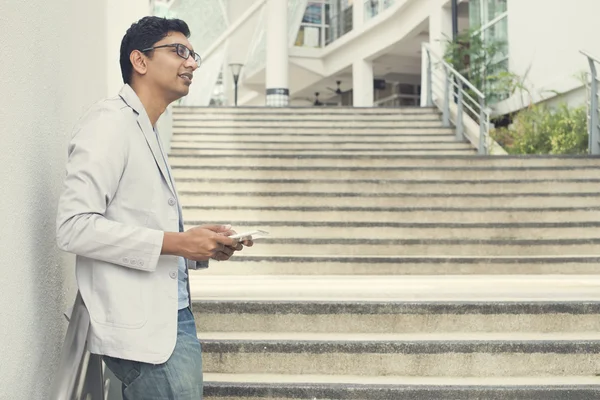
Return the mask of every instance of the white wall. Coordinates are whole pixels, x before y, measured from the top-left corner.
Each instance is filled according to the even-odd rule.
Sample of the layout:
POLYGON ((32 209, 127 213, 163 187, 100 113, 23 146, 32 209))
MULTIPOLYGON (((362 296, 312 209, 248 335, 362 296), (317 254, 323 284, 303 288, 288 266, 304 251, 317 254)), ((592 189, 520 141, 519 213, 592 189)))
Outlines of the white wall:
POLYGON ((106 47, 107 51, 107 55, 105 63, 107 74, 107 93, 110 95, 117 94, 123 84, 119 61, 120 55, 120 47, 121 41, 127 30, 132 24, 144 16, 148 15, 150 10, 150 0, 129 0, 125 1, 119 0, 103 0, 107 2, 107 16, 106 20, 107 30, 106 47))
POLYGON ((0 176, 3 194, 0 204, 0 318, 0 400, 27 400, 47 398, 64 338, 66 322, 62 314, 72 302, 75 294, 73 256, 60 253, 55 246, 55 214, 64 175, 68 141, 75 122, 91 104, 106 96, 109 83, 107 67, 107 0, 66 0, 49 2, 45 0, 2 0, 0 4, 0 21, 4 34, 0 72, 0 119, 2 126, 0 137, 2 166, 0 176))
MULTIPOLYGON (((584 49, 600 57, 600 44, 596 33, 597 17, 600 13, 600 0, 579 0, 568 2, 560 0, 508 0, 509 70, 521 76, 526 76, 528 86, 536 96, 535 100, 540 100, 541 96, 553 96, 549 91, 567 92, 581 86, 580 81, 575 77, 579 72, 588 70, 587 60, 578 51, 584 49)), ((499 105, 502 112, 518 109, 521 105, 521 98, 517 97, 499 105)), ((570 102, 577 103, 577 97, 567 96, 570 102)))

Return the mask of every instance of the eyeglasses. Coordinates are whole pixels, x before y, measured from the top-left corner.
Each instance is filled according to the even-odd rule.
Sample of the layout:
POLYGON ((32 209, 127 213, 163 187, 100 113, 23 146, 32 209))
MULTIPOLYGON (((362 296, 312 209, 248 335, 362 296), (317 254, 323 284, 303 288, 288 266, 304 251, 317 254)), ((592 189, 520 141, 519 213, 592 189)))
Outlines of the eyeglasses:
POLYGON ((177 55, 186 60, 193 54, 193 58, 199 67, 202 61, 200 55, 197 53, 193 52, 183 44, 165 44, 167 45, 162 45, 149 48, 140 51, 145 52, 160 48, 171 47, 176 47, 176 51, 177 55))

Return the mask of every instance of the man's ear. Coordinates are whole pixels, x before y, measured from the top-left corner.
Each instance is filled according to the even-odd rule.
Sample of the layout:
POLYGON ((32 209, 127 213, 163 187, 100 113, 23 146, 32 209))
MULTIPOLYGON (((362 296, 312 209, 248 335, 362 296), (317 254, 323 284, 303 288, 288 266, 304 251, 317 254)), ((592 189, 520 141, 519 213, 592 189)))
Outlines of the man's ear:
POLYGON ((130 61, 133 67, 134 71, 141 75, 145 75, 147 71, 147 58, 143 53, 138 50, 133 50, 130 54, 130 61))

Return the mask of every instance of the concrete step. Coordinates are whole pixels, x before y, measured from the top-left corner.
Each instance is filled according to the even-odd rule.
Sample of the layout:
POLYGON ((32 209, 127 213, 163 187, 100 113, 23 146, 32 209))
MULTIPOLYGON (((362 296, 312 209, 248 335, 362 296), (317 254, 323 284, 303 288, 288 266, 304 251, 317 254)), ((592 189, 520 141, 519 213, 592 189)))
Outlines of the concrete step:
POLYGON ((272 192, 257 192, 253 193, 241 192, 221 193, 214 190, 209 190, 202 192, 197 191, 194 195, 180 195, 180 201, 184 207, 202 206, 207 207, 226 207, 243 205, 248 208, 263 207, 277 207, 284 206, 292 208, 315 207, 363 207, 367 208, 386 207, 480 207, 488 208, 509 207, 520 207, 524 208, 541 207, 562 207, 566 205, 573 207, 600 207, 600 193, 556 193, 550 194, 545 192, 529 193, 501 193, 487 194, 483 193, 457 194, 452 195, 436 193, 402 194, 396 193, 387 195, 358 193, 354 195, 346 193, 294 193, 286 194, 278 193, 276 197, 272 192))
POLYGON ((404 146, 407 148, 391 149, 360 149, 348 150, 326 149, 287 150, 283 149, 223 149, 217 148, 194 150, 192 156, 200 157, 209 156, 221 156, 226 159, 249 156, 262 157, 278 157, 283 154, 290 155, 294 157, 301 155, 306 157, 321 156, 326 155, 331 156, 352 154, 357 156, 361 155, 366 156, 389 155, 401 156, 408 155, 424 155, 437 154, 441 156, 463 155, 476 154, 476 150, 471 146, 467 144, 458 144, 448 148, 450 146, 422 146, 418 145, 404 146))
POLYGON ((582 222, 600 222, 600 207, 590 208, 559 207, 551 208, 475 208, 462 207, 448 208, 431 208, 423 207, 401 208, 352 207, 340 208, 333 207, 329 208, 307 207, 299 209, 292 207, 258 207, 252 208, 240 206, 236 207, 199 207, 186 207, 183 214, 187 223, 192 224, 196 221, 216 220, 223 221, 236 221, 247 225, 265 223, 272 221, 284 221, 301 222, 305 221, 318 222, 352 223, 356 222, 371 223, 375 224, 393 222, 416 223, 535 223, 582 222))
MULTIPOLYGON (((377 276, 368 275, 354 276, 350 275, 292 276, 256 276, 252 275, 230 276, 207 275, 204 271, 190 271, 191 298, 195 301, 205 300, 250 301, 365 301, 388 302, 392 301, 411 302, 456 302, 493 301, 497 302, 532 301, 600 301, 600 275, 461 275, 377 276)), ((210 268, 218 269, 229 262, 211 262, 210 268)))
POLYGON ((351 302, 271 301, 193 301, 193 308, 198 332, 219 332, 223 333, 248 332, 342 333, 347 334, 377 333, 382 334, 417 333, 428 335, 432 333, 445 334, 455 332, 528 332, 532 333, 571 332, 596 332, 600 330, 600 302, 524 302, 520 301, 496 302, 455 301, 449 302, 371 302, 355 301, 351 302))
POLYGON ((372 377, 343 375, 331 375, 251 374, 225 374, 205 373, 204 398, 208 400, 231 400, 254 399, 277 400, 302 399, 361 400, 438 400, 442 399, 465 400, 485 399, 490 400, 588 400, 600 396, 599 378, 591 376, 552 377, 466 378, 455 377, 445 378, 427 378, 399 376, 372 377))
MULTIPOLYGON (((171 145, 171 149, 200 149, 213 144, 255 145, 257 147, 281 145, 281 146, 296 145, 314 146, 331 145, 337 145, 349 147, 355 145, 374 144, 373 135, 359 135, 348 137, 341 135, 320 135, 316 136, 304 135, 252 135, 248 136, 232 135, 207 135, 196 135, 193 140, 180 140, 178 135, 174 135, 171 145)), ((378 145, 381 146, 400 144, 423 143, 453 143, 457 141, 454 135, 446 134, 432 135, 386 135, 378 145)))
POLYGON ((406 123, 388 127, 368 127, 360 128, 352 127, 342 128, 328 127, 324 125, 315 125, 299 127, 276 126, 270 127, 261 126, 253 127, 205 127, 201 125, 195 126, 179 126, 175 125, 173 128, 173 134, 178 136, 179 140, 194 140, 194 135, 219 134, 230 135, 234 134, 240 136, 260 134, 280 134, 278 135, 295 134, 343 135, 350 137, 355 134, 360 135, 372 134, 382 138, 382 135, 395 135, 408 134, 412 135, 443 134, 452 134, 455 132, 453 128, 443 128, 439 122, 432 121, 427 123, 421 121, 418 126, 413 123, 406 123))
POLYGON ((281 148, 254 148, 218 147, 218 146, 186 151, 189 155, 201 157, 205 155, 209 155, 213 156, 220 155, 230 158, 235 158, 241 155, 278 156, 282 154, 311 156, 316 155, 347 155, 347 154, 376 156, 377 155, 392 155, 401 156, 407 154, 413 155, 426 154, 455 155, 476 154, 476 150, 471 145, 464 143, 449 143, 440 145, 434 144, 416 144, 400 145, 393 148, 384 148, 370 147, 350 149, 337 149, 333 147, 297 149, 281 148))
MULTIPOLYGON (((225 156, 217 165, 207 166, 203 157, 172 157, 170 161, 174 177, 178 182, 186 179, 205 179, 209 177, 213 179, 233 178, 240 179, 302 179, 363 180, 367 179, 384 181, 409 179, 414 180, 474 180, 488 182, 492 180, 563 179, 575 180, 588 179, 597 179, 600 175, 600 168, 581 169, 577 168, 498 168, 468 170, 461 168, 447 168, 441 167, 417 168, 390 166, 358 167, 330 167, 288 166, 260 167, 230 166, 229 162, 234 162, 235 156, 225 156)), ((257 160, 257 165, 263 161, 257 160)))
POLYGON ((600 350, 600 335, 596 333, 564 334, 523 333, 465 334, 450 333, 438 334, 397 334, 393 335, 375 334, 311 334, 305 333, 294 335, 271 333, 226 334, 222 332, 209 333, 204 332, 199 334, 203 350, 203 370, 212 373, 229 373, 323 374, 371 376, 393 375, 425 377, 454 377, 571 376, 594 376, 600 367, 600 358, 596 355, 600 350))
POLYGON ((291 237, 262 239, 253 247, 244 250, 246 254, 271 256, 278 255, 299 256, 307 254, 313 255, 342 256, 358 255, 401 256, 516 256, 524 255, 551 256, 593 255, 600 254, 600 234, 593 238, 562 238, 540 239, 485 238, 479 239, 474 236, 467 238, 418 238, 402 239, 390 238, 386 239, 340 238, 301 238, 291 237))
POLYGON ((600 257, 592 256, 526 256, 512 257, 500 256, 462 257, 440 256, 435 257, 427 256, 314 256, 309 255, 285 256, 250 255, 243 251, 238 253, 227 262, 219 263, 213 268, 202 271, 202 276, 214 275, 326 275, 493 275, 576 274, 600 274, 600 257))
POLYGON ((319 129, 329 129, 331 130, 349 128, 354 129, 380 129, 406 127, 444 127, 439 117, 435 118, 416 118, 401 118, 394 120, 381 120, 375 119, 362 121, 339 119, 316 120, 311 118, 307 118, 295 120, 241 120, 233 119, 223 120, 201 119, 174 119, 173 124, 174 129, 189 127, 216 128, 237 128, 241 129, 256 128, 265 128, 308 129, 312 128, 319 129))
POLYGON ((276 150, 283 152, 307 152, 330 151, 347 152, 352 153, 359 150, 364 151, 378 152, 407 149, 432 148, 432 149, 443 148, 451 149, 458 148, 464 148, 467 143, 452 140, 442 141, 423 141, 401 142, 390 142, 379 144, 367 141, 350 143, 346 142, 261 142, 218 141, 195 143, 181 147, 178 142, 174 142, 171 150, 172 154, 195 151, 197 152, 216 149, 228 149, 241 151, 276 150))
MULTIPOLYGON (((577 170, 584 173, 594 169, 596 174, 600 174, 600 163, 594 158, 564 159, 551 158, 543 159, 534 158, 528 159, 524 158, 498 157, 483 159, 477 156, 434 157, 430 156, 391 156, 383 154, 376 157, 355 155, 315 156, 309 158, 301 155, 294 157, 288 154, 283 154, 277 157, 259 157, 255 155, 227 159, 227 166, 246 169, 250 168, 257 171, 268 170, 275 168, 303 168, 310 170, 326 168, 333 169, 340 169, 351 168, 355 170, 361 170, 365 168, 382 168, 386 171, 393 170, 430 171, 463 171, 463 178, 465 173, 492 172, 501 167, 504 172, 517 171, 528 173, 541 170, 577 170)), ((186 157, 174 151, 169 157, 172 163, 183 157, 189 161, 195 158, 194 165, 207 167, 211 169, 221 168, 225 157, 206 155, 201 157, 186 157)))
POLYGON ((307 146, 290 144, 279 147, 268 145, 264 147, 253 145, 243 148, 233 144, 217 144, 194 148, 181 148, 176 146, 171 149, 170 158, 185 157, 227 155, 235 159, 239 154, 248 155, 266 155, 270 156, 287 155, 301 155, 305 156, 318 155, 346 155, 350 154, 366 156, 371 155, 394 156, 401 156, 407 154, 418 154, 417 151, 424 154, 435 154, 452 152, 457 154, 456 150, 466 150, 470 151, 464 154, 475 154, 475 149, 468 144, 455 142, 437 143, 414 143, 387 144, 377 148, 372 144, 340 146, 340 149, 333 145, 313 146, 307 146))
POLYGON ((185 121, 205 121, 209 122, 234 121, 276 121, 282 124, 298 121, 324 122, 337 121, 350 121, 360 123, 386 121, 434 120, 440 121, 441 115, 436 112, 418 112, 414 113, 403 113, 363 114, 310 114, 254 113, 215 114, 203 113, 178 113, 174 115, 174 122, 185 121))
POLYGON ((379 130, 382 132, 376 133, 365 129, 349 134, 347 129, 343 129, 326 131, 308 132, 303 130, 287 130, 286 132, 265 130, 267 131, 257 131, 251 134, 234 130, 227 132, 216 132, 212 131, 204 133, 193 132, 189 133, 187 128, 182 131, 175 130, 172 138, 174 142, 182 142, 201 143, 207 140, 247 140, 254 137, 258 140, 280 140, 329 141, 369 140, 384 143, 388 141, 417 140, 417 139, 432 140, 436 140, 440 138, 451 138, 455 139, 455 134, 454 130, 447 128, 434 129, 432 128, 422 128, 414 131, 410 130, 403 130, 399 132, 395 132, 387 130, 379 130))
POLYGON ((288 238, 305 241, 313 239, 326 241, 341 238, 358 242, 362 240, 368 241, 374 238, 384 241, 389 240, 406 241, 433 240, 480 240, 484 241, 555 240, 582 240, 589 239, 594 240, 599 238, 600 222, 525 223, 492 224, 488 223, 378 223, 337 223, 327 222, 323 223, 278 221, 258 223, 250 223, 228 219, 217 219, 212 218, 202 221, 186 221, 185 229, 206 223, 211 224, 231 224, 237 232, 245 232, 259 229, 267 231, 274 240, 284 240, 288 238))
POLYGON ((286 118, 291 115, 307 115, 311 116, 324 115, 342 115, 347 116, 368 115, 373 116, 415 114, 423 114, 434 113, 439 115, 439 111, 437 108, 419 107, 387 108, 385 107, 314 107, 276 107, 189 107, 175 106, 172 110, 175 119, 179 114, 192 113, 195 115, 266 115, 270 114, 279 116, 281 118, 286 118))
POLYGON ((592 193, 600 187, 600 179, 526 179, 504 180, 446 180, 358 179, 347 180, 342 179, 250 179, 229 177, 231 178, 210 178, 179 182, 177 186, 180 195, 192 195, 198 191, 217 190, 221 193, 236 192, 260 192, 285 193, 299 192, 307 194, 314 193, 325 193, 329 192, 354 194, 363 192, 376 194, 411 193, 436 193, 455 194, 482 193, 528 193, 535 192, 558 193, 592 193))

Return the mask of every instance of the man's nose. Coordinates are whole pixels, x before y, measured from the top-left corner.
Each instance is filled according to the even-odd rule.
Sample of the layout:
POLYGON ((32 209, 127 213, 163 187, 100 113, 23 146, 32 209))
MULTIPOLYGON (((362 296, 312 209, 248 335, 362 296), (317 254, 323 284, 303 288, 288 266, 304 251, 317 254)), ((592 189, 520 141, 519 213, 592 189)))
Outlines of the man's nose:
POLYGON ((199 66, 192 55, 190 55, 187 59, 185 63, 186 67, 191 67, 194 72, 199 66))

